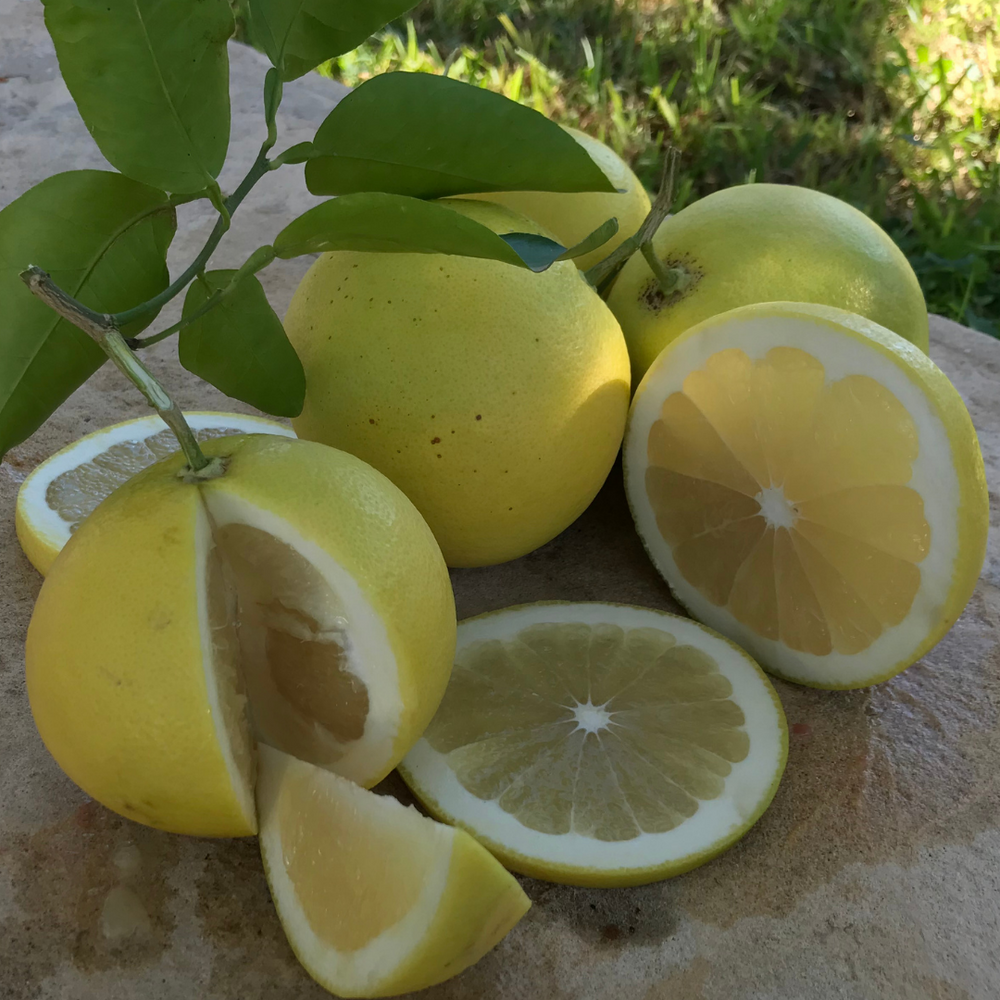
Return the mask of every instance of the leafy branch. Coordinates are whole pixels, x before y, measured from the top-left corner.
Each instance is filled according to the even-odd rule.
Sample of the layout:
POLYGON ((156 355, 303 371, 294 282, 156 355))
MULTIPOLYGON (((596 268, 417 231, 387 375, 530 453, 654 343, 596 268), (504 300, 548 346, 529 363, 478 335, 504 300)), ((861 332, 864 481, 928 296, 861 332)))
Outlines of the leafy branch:
MULTIPOLYGON (((298 143, 272 158, 285 82, 352 48, 412 4, 407 0, 247 0, 252 34, 273 62, 262 87, 266 137, 252 165, 233 193, 224 197, 217 180, 229 146, 228 40, 235 28, 227 0, 106 0, 100 5, 81 5, 75 0, 43 0, 63 76, 92 136, 119 173, 74 170, 45 180, 0 212, 0 300, 11 304, 0 317, 0 355, 14 360, 0 374, 0 455, 25 438, 110 355, 184 440, 193 469, 202 463, 180 416, 134 353, 178 334, 181 364, 225 392, 273 414, 297 415, 304 399, 303 369, 255 275, 275 259, 336 249, 471 255, 537 271, 602 246, 619 228, 612 218, 574 248, 531 233, 497 233, 435 200, 457 194, 511 190, 613 191, 610 181, 575 139, 544 116, 497 94, 440 76, 399 72, 372 78, 335 105, 310 142, 298 143), (304 213, 234 271, 206 271, 243 200, 263 177, 283 166, 304 163, 311 193, 339 196, 304 213), (219 217, 200 252, 173 281, 165 264, 178 206, 201 198, 211 201, 219 217), (139 336, 165 305, 187 290, 180 320, 148 336, 139 336)), ((661 213, 597 268, 611 276, 631 252, 647 247, 670 198, 661 213)))

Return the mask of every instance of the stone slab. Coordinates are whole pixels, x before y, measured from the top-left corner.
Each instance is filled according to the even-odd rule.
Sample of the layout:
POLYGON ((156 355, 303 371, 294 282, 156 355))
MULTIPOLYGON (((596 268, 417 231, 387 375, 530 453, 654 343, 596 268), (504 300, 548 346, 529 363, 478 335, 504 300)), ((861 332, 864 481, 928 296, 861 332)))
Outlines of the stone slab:
MULTIPOLYGON (((965 614, 938 647, 901 676, 872 690, 830 694, 776 682, 792 731, 788 771, 772 807, 742 843, 709 865, 671 881, 631 890, 585 890, 523 880, 534 908, 499 947, 458 978, 422 994, 428 1000, 918 1000, 995 1000, 1000 988, 1000 543, 994 529, 984 574, 965 614)), ((40 580, 17 547, 12 516, 18 485, 36 463, 88 430, 145 413, 141 399, 114 371, 103 370, 0 466, 0 1000, 317 1000, 326 994, 300 970, 275 919, 254 841, 209 841, 169 836, 125 821, 87 799, 58 769, 34 732, 24 688, 22 641, 40 580), (104 910, 109 897, 138 906, 135 934, 117 938, 104 910)), ((539 599, 608 600, 678 610, 646 558, 631 526, 617 469, 590 510, 560 537, 521 561, 453 574, 460 616, 539 599)), ((46 174, 102 163, 57 74, 37 2, 0 0, 0 147, 0 208, 46 174)), ((1000 342, 935 317, 932 324, 932 356, 956 383, 972 412, 986 459, 994 526, 1000 521, 1000 342)), ((251 195, 213 265, 236 266, 268 234, 311 203, 297 170, 282 170, 251 195)), ((231 186, 251 160, 261 139, 259 98, 264 62, 252 51, 233 45, 233 157, 222 184, 231 186)), ((341 91, 314 77, 289 86, 280 117, 283 144, 306 139, 341 91)), ((233 409, 234 404, 181 370, 170 342, 152 351, 153 367, 184 407, 233 409)), ((174 268, 190 259, 207 234, 211 216, 187 206, 171 256, 174 268)), ((266 271, 264 285, 280 313, 306 264, 298 260, 266 271)))

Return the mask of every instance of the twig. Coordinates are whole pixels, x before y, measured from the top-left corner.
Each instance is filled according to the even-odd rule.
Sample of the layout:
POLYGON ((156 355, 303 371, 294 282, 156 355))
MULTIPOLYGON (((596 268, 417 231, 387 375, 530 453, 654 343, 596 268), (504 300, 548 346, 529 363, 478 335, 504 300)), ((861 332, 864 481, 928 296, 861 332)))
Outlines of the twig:
POLYGON ((19 275, 32 293, 62 317, 89 335, 143 394, 147 401, 173 432, 187 461, 190 471, 200 479, 211 478, 222 473, 221 462, 217 459, 208 459, 202 451, 181 410, 140 359, 135 355, 121 335, 113 315, 99 313, 84 306, 57 286, 48 273, 39 267, 31 265, 19 275))
MULTIPOLYGON (((599 290, 606 286, 636 251, 652 245, 652 240, 660 225, 669 214, 673 199, 677 163, 680 155, 675 148, 669 147, 666 151, 660 189, 647 216, 636 233, 624 241, 607 257, 585 272, 585 278, 593 286, 599 290)), ((673 274, 660 265, 665 275, 673 274)), ((654 271, 659 279, 660 274, 654 271)))
POLYGON ((223 202, 228 215, 221 214, 203 249, 185 271, 161 293, 136 307, 113 315, 116 326, 120 329, 133 321, 153 313, 175 297, 204 267, 230 226, 230 217, 256 183, 269 169, 266 151, 263 147, 256 160, 234 193, 223 202))
MULTIPOLYGON (((276 257, 273 247, 267 245, 257 249, 233 275, 225 286, 211 291, 206 301, 190 315, 182 317, 178 322, 154 334, 144 338, 133 338, 125 341, 132 350, 143 349, 154 345, 186 327, 207 313, 232 293, 246 276, 256 273, 271 263, 276 257)), ((211 288, 203 274, 199 276, 206 288, 211 288)))

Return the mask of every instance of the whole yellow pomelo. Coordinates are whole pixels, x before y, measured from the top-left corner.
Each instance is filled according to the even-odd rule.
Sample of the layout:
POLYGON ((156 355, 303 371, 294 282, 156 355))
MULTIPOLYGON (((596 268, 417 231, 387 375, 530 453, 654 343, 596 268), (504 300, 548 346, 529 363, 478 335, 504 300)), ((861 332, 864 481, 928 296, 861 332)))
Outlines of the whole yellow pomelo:
POLYGON ((61 767, 88 795, 130 819, 173 832, 204 836, 245 836, 257 831, 253 799, 255 741, 259 739, 370 786, 395 766, 430 721, 450 676, 457 628, 448 571, 428 527, 405 496, 382 475, 353 456, 317 444, 269 435, 221 437, 203 444, 204 452, 224 462, 225 474, 199 483, 185 480, 183 456, 170 456, 133 477, 98 506, 59 553, 41 589, 27 634, 26 671, 29 702, 42 740, 61 767))
POLYGON ((864 214, 837 198, 803 187, 769 184, 750 184, 721 190, 694 203, 663 222, 652 241, 659 260, 682 275, 677 289, 665 296, 644 258, 636 253, 617 278, 608 300, 628 343, 635 386, 666 344, 703 320, 740 306, 769 301, 799 301, 838 307, 861 315, 897 333, 926 352, 928 348, 928 319, 925 301, 912 267, 890 237, 864 214))
MULTIPOLYGON (((629 362, 624 340, 614 316, 570 261, 557 263, 541 274, 492 260, 430 254, 342 252, 325 253, 310 269, 294 295, 285 320, 286 331, 304 366, 307 382, 306 406, 294 423, 297 434, 353 453, 380 470, 404 491, 428 521, 450 566, 496 564, 526 554, 560 533, 588 506, 609 472, 621 444, 629 397, 629 362)), ((499 232, 542 230, 497 204, 455 200, 441 203, 499 232)))
POLYGON ((617 153, 601 141, 573 128, 566 128, 617 188, 619 192, 561 192, 529 191, 495 192, 464 196, 493 202, 529 218, 551 232, 563 246, 570 247, 576 245, 610 218, 617 218, 619 225, 618 233, 601 247, 574 259, 576 266, 584 271, 608 255, 622 242, 637 231, 650 209, 650 199, 641 182, 617 153))

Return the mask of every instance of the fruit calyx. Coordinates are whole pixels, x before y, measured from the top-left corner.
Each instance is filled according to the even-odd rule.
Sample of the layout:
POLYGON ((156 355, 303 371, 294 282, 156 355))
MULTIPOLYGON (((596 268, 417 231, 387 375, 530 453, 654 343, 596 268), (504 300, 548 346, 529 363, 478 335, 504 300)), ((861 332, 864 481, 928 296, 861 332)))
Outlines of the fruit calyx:
POLYGON ((217 456, 208 459, 203 467, 196 469, 189 464, 185 464, 176 474, 181 481, 190 485, 195 485, 221 477, 225 474, 230 460, 225 456, 217 456))

